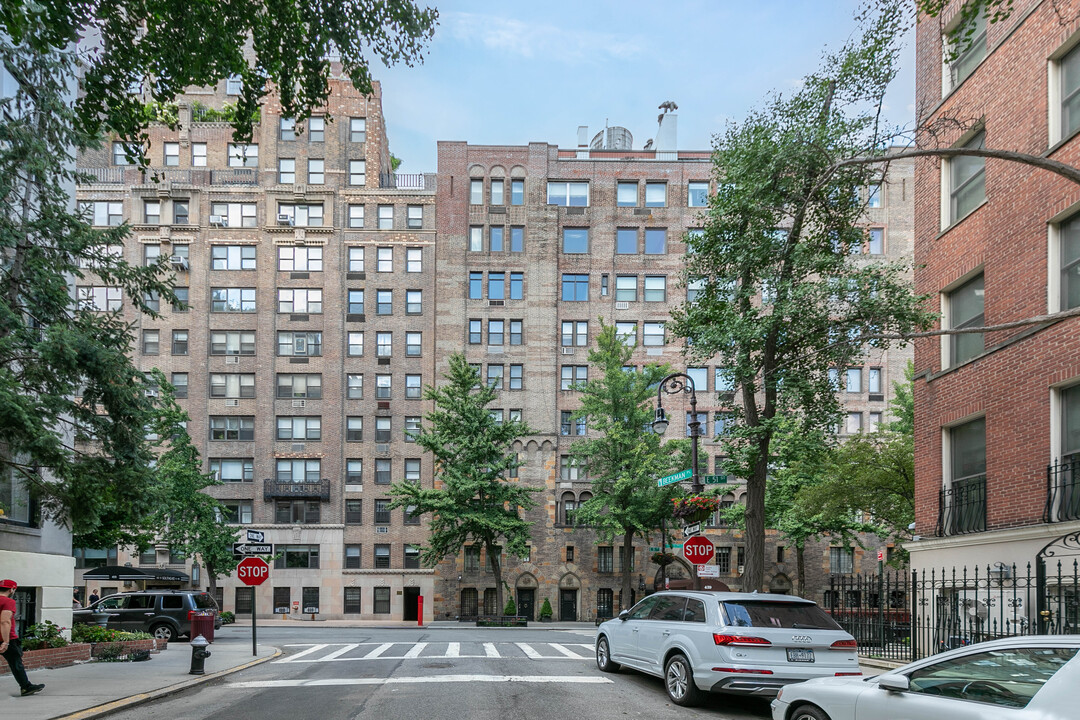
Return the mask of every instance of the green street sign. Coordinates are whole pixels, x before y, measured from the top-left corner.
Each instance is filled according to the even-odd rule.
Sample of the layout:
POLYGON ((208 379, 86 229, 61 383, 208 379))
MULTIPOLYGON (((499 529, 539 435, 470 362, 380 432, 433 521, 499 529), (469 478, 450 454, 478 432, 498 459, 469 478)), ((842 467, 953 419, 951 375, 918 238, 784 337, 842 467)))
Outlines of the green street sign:
POLYGON ((693 473, 691 469, 687 469, 664 477, 658 480, 658 487, 662 487, 671 484, 687 479, 691 478, 693 473))
POLYGON ((727 475, 703 475, 703 484, 707 485, 718 484, 727 484, 727 475))
MULTIPOLYGON (((667 549, 681 550, 684 544, 680 543, 668 543, 666 546, 667 549)), ((650 547, 648 552, 660 552, 660 547, 650 547)))

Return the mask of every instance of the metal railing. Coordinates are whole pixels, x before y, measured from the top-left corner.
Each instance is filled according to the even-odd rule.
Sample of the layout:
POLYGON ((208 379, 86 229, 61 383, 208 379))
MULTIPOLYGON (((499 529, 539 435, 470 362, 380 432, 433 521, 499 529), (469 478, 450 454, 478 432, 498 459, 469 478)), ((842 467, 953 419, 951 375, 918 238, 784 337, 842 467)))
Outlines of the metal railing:
POLYGON ((435 190, 435 173, 381 173, 379 179, 379 188, 384 189, 415 190, 435 190))
POLYGON ((257 185, 257 170, 253 168, 231 168, 233 169, 211 170, 211 184, 216 185, 257 185))
POLYGON ((941 489, 939 497, 939 514, 937 536, 949 536, 986 531, 986 474, 955 480, 950 487, 941 489))
POLYGON ((1047 466, 1047 495, 1044 513, 1044 522, 1060 522, 1080 519, 1080 455, 1069 455, 1047 466))
POLYGON ((302 482, 280 481, 272 479, 264 479, 264 500, 268 501, 277 498, 316 498, 325 502, 330 500, 330 480, 326 479, 310 482, 302 482))
POLYGON ((124 167, 118 166, 116 167, 101 167, 79 168, 79 172, 92 178, 91 184, 124 184, 124 167))

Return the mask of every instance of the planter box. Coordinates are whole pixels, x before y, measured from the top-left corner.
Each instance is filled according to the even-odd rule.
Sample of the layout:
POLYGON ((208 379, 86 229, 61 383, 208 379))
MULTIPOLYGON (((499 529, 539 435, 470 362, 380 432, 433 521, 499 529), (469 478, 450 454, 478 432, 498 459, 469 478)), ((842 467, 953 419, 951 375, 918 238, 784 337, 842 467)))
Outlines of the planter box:
POLYGON ((507 616, 499 615, 497 616, 481 616, 476 619, 476 627, 527 627, 527 619, 522 616, 507 616))
POLYGON ((104 648, 118 645, 123 648, 122 654, 127 654, 138 651, 148 651, 152 653, 157 653, 163 650, 167 649, 167 641, 152 638, 150 639, 95 643, 91 644, 91 657, 95 658, 100 656, 104 648))
MULTIPOLYGON (((23 652, 23 663, 27 670, 67 667, 80 662, 87 662, 98 656, 101 648, 107 645, 121 645, 124 649, 124 654, 141 650, 156 653, 167 649, 167 641, 152 639, 121 641, 114 643, 74 643, 61 648, 47 648, 23 652)), ((6 661, 0 660, 0 675, 9 674, 10 670, 6 661)))

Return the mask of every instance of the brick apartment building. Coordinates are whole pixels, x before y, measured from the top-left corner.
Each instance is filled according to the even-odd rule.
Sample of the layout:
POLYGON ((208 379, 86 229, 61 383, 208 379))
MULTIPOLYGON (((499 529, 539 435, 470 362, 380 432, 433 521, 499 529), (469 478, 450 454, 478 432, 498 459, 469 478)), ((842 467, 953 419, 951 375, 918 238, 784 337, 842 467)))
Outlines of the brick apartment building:
MULTIPOLYGON (((1080 324, 1073 318, 981 334, 954 335, 917 341, 915 351, 917 533, 923 538, 909 546, 914 568, 996 569, 1016 563, 1021 574, 1045 546, 1080 529, 1080 494, 1076 479, 1080 434, 1080 324)), ((917 290, 932 295, 942 314, 942 329, 1003 324, 1080 306, 1080 189, 1058 176, 1026 166, 992 159, 957 158, 946 161, 923 159, 916 164, 915 251, 917 290)), ((959 3, 953 3, 941 21, 922 21, 917 30, 917 103, 920 125, 928 128, 948 117, 973 121, 963 128, 944 128, 944 143, 1012 150, 1079 165, 1077 95, 1080 83, 1080 3, 1016 0, 1009 18, 991 25, 979 20, 970 45, 952 63, 942 63, 942 28, 953 28, 959 3)))

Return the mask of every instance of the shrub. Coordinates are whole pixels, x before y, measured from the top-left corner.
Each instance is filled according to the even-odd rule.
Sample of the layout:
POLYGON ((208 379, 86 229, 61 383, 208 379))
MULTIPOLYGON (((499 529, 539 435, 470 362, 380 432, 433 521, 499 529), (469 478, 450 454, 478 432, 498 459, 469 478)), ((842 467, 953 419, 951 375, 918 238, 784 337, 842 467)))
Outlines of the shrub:
POLYGON ((93 625, 80 624, 72 627, 72 642, 105 643, 134 640, 151 639, 152 635, 148 633, 138 632, 125 632, 93 625))
POLYGON ((550 602, 548 598, 545 598, 540 611, 539 615, 541 619, 549 619, 553 616, 553 611, 550 602))
POLYGON ((35 650, 45 648, 57 648, 66 646, 68 642, 60 633, 65 629, 48 620, 32 625, 27 630, 27 636, 22 639, 22 646, 24 650, 35 650))
POLYGON ((100 645, 95 649, 95 657, 98 661, 105 662, 118 662, 126 653, 124 646, 118 643, 109 643, 100 645))
POLYGON ((222 611, 220 614, 222 624, 230 624, 235 622, 235 614, 230 611, 222 611))
POLYGON ((504 615, 509 616, 517 616, 517 608, 514 600, 511 596, 507 602, 503 612, 504 615))

